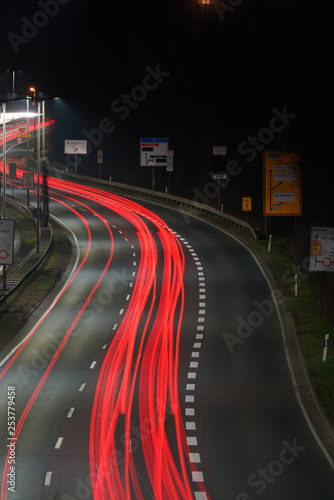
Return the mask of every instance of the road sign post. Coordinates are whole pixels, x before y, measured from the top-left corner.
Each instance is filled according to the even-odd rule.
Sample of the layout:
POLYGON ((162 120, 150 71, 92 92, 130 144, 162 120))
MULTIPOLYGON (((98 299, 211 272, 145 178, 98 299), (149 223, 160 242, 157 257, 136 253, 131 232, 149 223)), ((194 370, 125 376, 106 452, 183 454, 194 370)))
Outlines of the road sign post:
POLYGON ((152 190, 155 190, 155 166, 167 166, 167 157, 169 138, 140 138, 140 166, 147 166, 152 167, 152 190))
POLYGON ((3 267, 3 290, 6 291, 6 265, 12 265, 14 260, 14 241, 15 221, 11 219, 0 219, 0 263, 3 267))
POLYGON ((263 198, 264 202, 264 206, 263 210, 265 216, 296 216, 302 214, 301 190, 301 156, 300 152, 277 151, 265 151, 263 161, 264 177, 264 194, 263 198))
POLYGON ((310 271, 327 272, 334 272, 334 228, 324 227, 311 227, 311 240, 310 244, 311 250, 309 269, 310 271))
POLYGON ((64 153, 70 155, 74 155, 75 161, 75 174, 77 174, 77 155, 86 155, 87 153, 87 140, 65 140, 64 147, 64 153))

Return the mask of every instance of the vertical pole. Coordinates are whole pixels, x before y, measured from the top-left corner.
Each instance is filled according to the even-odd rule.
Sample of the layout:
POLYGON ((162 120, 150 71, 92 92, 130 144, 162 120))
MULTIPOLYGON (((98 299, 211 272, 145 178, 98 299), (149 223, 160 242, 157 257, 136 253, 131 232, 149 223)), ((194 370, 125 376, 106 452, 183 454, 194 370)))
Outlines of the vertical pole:
MULTIPOLYGON (((7 218, 6 217, 6 103, 2 103, 3 123, 3 219, 7 218)), ((6 265, 3 265, 3 289, 5 292, 6 288, 6 265)))
POLYGON ((3 219, 7 218, 6 217, 6 103, 2 103, 3 123, 3 219))
MULTIPOLYGON (((29 100, 27 96, 27 142, 26 140, 27 148, 27 173, 29 173, 29 132, 29 100)), ((30 198, 30 191, 31 190, 27 189, 27 205, 29 208, 30 198)))
POLYGON ((43 157, 47 156, 46 155, 45 135, 45 100, 42 100, 42 147, 43 157))
POLYGON ((37 143, 37 253, 39 253, 40 241, 40 119, 41 105, 40 101, 37 102, 38 112, 38 116, 37 143))

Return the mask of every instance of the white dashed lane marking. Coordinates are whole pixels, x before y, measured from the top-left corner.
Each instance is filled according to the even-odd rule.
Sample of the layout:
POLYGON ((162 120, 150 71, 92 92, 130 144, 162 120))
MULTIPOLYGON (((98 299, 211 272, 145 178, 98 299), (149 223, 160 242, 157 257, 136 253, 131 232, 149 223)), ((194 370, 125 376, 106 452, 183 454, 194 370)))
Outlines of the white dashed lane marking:
MULTIPOLYGON (((196 468, 200 468, 201 460, 200 454, 196 448, 198 448, 198 440, 196 434, 196 422, 193 418, 196 416, 195 403, 195 394, 197 375, 197 370, 200 363, 195 359, 199 359, 204 338, 204 331, 206 308, 206 299, 205 276, 204 269, 199 257, 190 244, 174 232, 179 239, 188 248, 190 253, 197 268, 197 276, 199 285, 198 312, 195 338, 191 352, 191 360, 189 366, 190 371, 187 374, 187 380, 194 383, 186 382, 185 409, 185 420, 186 436, 188 445, 192 447, 189 457, 189 463, 198 464, 192 472, 192 481, 196 484, 204 482, 204 476, 202 471, 196 468)), ((207 500, 207 493, 194 490, 195 500, 207 500)))

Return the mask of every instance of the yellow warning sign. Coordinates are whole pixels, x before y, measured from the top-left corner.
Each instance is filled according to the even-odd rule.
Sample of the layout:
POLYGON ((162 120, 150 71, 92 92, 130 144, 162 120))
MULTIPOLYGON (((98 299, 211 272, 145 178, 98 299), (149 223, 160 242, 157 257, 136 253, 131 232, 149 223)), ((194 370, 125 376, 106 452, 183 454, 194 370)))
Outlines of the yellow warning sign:
POLYGON ((301 156, 300 152, 279 151, 265 151, 263 160, 264 176, 264 191, 263 195, 264 205, 264 215, 277 216, 281 216, 302 215, 301 185, 301 156))
POLYGON ((321 241, 313 240, 311 246, 311 255, 316 256, 321 256, 321 241))
POLYGON ((242 200, 242 210, 245 211, 251 211, 252 209, 252 198, 250 197, 243 197, 242 200))

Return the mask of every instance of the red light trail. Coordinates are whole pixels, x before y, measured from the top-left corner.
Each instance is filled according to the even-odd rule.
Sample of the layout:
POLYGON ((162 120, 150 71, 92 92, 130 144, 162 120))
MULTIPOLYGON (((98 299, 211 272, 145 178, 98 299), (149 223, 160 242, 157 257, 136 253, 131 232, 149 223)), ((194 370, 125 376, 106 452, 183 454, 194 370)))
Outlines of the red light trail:
MULTIPOLYGON (((149 493, 155 500, 189 500, 194 498, 191 474, 197 468, 189 459, 190 454, 179 400, 178 381, 179 348, 184 304, 184 282, 185 257, 179 240, 160 218, 137 203, 113 194, 67 181, 49 178, 48 182, 51 199, 67 206, 85 224, 89 242, 84 260, 89 255, 91 238, 88 220, 68 205, 77 196, 88 201, 83 206, 103 221, 110 233, 111 248, 108 262, 44 374, 21 417, 14 437, 18 439, 28 413, 67 340, 101 282, 104 274, 112 263, 113 249, 113 235, 106 220, 88 206, 89 199, 110 211, 117 214, 134 228, 140 251, 140 259, 131 298, 122 320, 106 353, 97 383, 91 418, 89 445, 89 458, 93 494, 95 500, 127 500, 131 498, 146 499, 149 493)), ((0 374, 1 379, 35 332, 31 335, 10 360, 0 374)), ((205 492, 205 498, 210 498, 202 482, 197 482, 196 491, 205 492)), ((5 487, 6 467, 3 474, 2 500, 8 499, 5 487)), ((70 281, 75 279, 83 265, 83 261, 70 281)), ((23 172, 17 169, 18 178, 23 172)))

